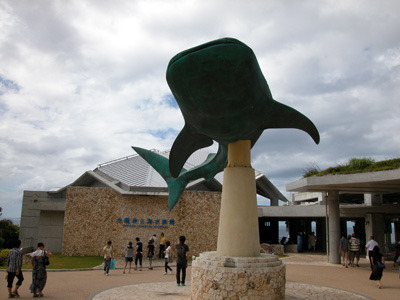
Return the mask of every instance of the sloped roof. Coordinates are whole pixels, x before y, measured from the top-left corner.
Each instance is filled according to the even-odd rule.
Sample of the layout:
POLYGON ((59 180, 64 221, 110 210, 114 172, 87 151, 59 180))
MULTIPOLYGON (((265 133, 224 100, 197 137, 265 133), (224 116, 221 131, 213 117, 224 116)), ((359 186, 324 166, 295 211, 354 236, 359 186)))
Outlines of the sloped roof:
MULTIPOLYGON (((129 186, 144 187, 167 187, 166 183, 156 170, 147 163, 143 158, 136 154, 109 162, 99 164, 95 171, 99 171, 129 186)), ((197 165, 198 165, 205 161, 209 153, 208 151, 200 150, 192 154, 184 166, 185 169, 190 169, 197 165)), ((151 150, 167 158, 169 158, 170 150, 164 151, 153 150, 151 150)))
MULTIPOLYGON (((168 195, 168 191, 167 184, 157 171, 146 162, 143 158, 138 155, 132 155, 126 157, 99 164, 95 170, 86 172, 71 184, 73 186, 90 186, 96 182, 98 182, 105 186, 110 187, 122 194, 168 195)), ((255 170, 257 190, 258 194, 272 200, 280 200, 286 202, 288 201, 272 183, 260 172, 255 170)), ((195 188, 199 186, 203 185, 203 189, 214 191, 222 191, 223 172, 218 174, 209 182, 202 178, 189 183, 187 189, 195 188)), ((209 154, 209 152, 204 150, 199 150, 192 154, 184 165, 184 169, 190 169, 204 162, 209 154)), ((169 157, 170 150, 164 151, 152 150, 167 158, 169 157)))

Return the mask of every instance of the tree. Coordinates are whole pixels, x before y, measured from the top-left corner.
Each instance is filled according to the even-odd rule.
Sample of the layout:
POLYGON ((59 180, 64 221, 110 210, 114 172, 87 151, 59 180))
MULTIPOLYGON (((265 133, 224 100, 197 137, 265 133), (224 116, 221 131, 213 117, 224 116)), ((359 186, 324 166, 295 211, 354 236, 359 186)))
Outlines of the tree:
POLYGON ((11 248, 12 244, 14 240, 18 239, 19 235, 19 227, 20 226, 14 225, 12 221, 7 219, 2 219, 4 220, 0 220, 0 249, 7 248, 11 248))

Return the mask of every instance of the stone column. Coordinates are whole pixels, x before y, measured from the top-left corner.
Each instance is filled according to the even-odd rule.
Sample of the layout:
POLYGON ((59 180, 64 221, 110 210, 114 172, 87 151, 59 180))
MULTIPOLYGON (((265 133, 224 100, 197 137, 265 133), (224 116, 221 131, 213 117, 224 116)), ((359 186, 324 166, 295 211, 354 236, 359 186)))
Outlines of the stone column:
POLYGON ((279 199, 275 198, 273 199, 271 199, 270 202, 270 206, 279 206, 279 199))
POLYGON ((328 217, 329 223, 328 221, 329 231, 329 263, 336 264, 340 264, 341 260, 339 252, 340 230, 340 216, 339 199, 339 195, 338 191, 328 191, 328 217))
POLYGON ((368 242, 371 235, 374 236, 374 240, 378 243, 381 251, 385 251, 385 244, 384 223, 384 218, 382 214, 367 214, 366 216, 366 220, 368 220, 369 224, 368 224, 369 229, 368 231, 366 227, 366 233, 369 233, 366 237, 367 241, 368 242))
POLYGON ((259 230, 258 221, 256 191, 255 172, 250 163, 250 154, 251 144, 250 140, 246 140, 228 144, 228 164, 224 171, 222 195, 219 226, 217 250, 218 255, 224 256, 241 257, 255 257, 260 255, 259 230))
POLYGON ((204 252, 192 261, 191 300, 228 299, 256 299, 285 300, 285 265, 274 255, 260 254, 259 233, 256 193, 255 173, 250 164, 250 156, 251 142, 247 140, 233 143, 228 145, 228 164, 224 171, 224 176, 219 225, 217 252, 204 252))
POLYGON ((382 195, 380 194, 367 193, 365 194, 364 195, 364 203, 367 205, 372 206, 381 205, 382 203, 382 195))
POLYGON ((394 233, 395 241, 398 242, 400 241, 400 221, 395 221, 394 224, 394 229, 395 235, 394 233))
POLYGON ((366 243, 369 241, 371 235, 375 235, 373 233, 373 221, 372 214, 366 214, 365 219, 365 225, 366 243))

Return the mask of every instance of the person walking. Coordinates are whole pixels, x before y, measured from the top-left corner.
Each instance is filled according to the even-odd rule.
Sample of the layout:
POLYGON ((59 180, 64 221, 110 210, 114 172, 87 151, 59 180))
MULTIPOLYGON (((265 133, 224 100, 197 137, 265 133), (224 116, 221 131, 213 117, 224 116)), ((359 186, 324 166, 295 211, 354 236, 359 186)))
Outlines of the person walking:
POLYGON ((155 248, 154 244, 154 240, 152 239, 150 239, 148 243, 147 250, 147 256, 149 260, 149 269, 151 270, 153 269, 152 264, 152 263, 154 256, 155 248))
POLYGON ((378 281, 378 287, 380 290, 381 286, 381 281, 383 273, 383 269, 385 268, 384 262, 385 263, 383 255, 380 252, 379 246, 375 246, 372 251, 371 255, 372 263, 372 271, 369 279, 372 280, 378 281))
POLYGON ((163 275, 167 275, 168 269, 170 270, 170 274, 172 274, 172 268, 168 266, 169 261, 171 253, 171 249, 170 242, 168 241, 166 241, 165 244, 167 248, 166 248, 164 252, 165 258, 164 256, 165 262, 165 271, 163 275))
POLYGON ((104 258, 104 273, 107 277, 109 274, 109 272, 111 261, 114 257, 113 252, 112 242, 110 241, 108 241, 106 246, 104 248, 103 247, 102 254, 104 258))
POLYGON ((48 250, 44 250, 44 245, 41 241, 38 244, 37 250, 31 253, 30 253, 32 265, 33 266, 32 273, 32 283, 30 289, 31 293, 33 293, 33 297, 43 297, 43 290, 46 284, 47 278, 47 273, 46 269, 45 256, 52 257, 52 253, 48 250))
POLYGON ((126 269, 128 263, 129 265, 129 273, 131 273, 131 266, 133 259, 133 255, 134 249, 132 245, 132 242, 129 242, 127 247, 125 249, 125 264, 123 272, 124 275, 126 269))
POLYGON ((160 239, 159 256, 160 259, 165 257, 165 252, 166 242, 167 240, 164 234, 165 233, 161 233, 160 239))
POLYGON ((19 298, 20 296, 18 290, 21 286, 24 279, 22 271, 22 253, 20 249, 21 244, 21 240, 16 240, 12 242, 12 248, 9 252, 7 256, 7 270, 6 268, 7 276, 7 286, 9 294, 7 298, 19 298), (12 291, 13 282, 16 276, 17 280, 14 291, 12 291))
POLYGON ((360 240, 357 238, 356 237, 354 232, 350 240, 349 250, 350 248, 350 258, 351 266, 354 267, 356 266, 359 267, 360 251, 360 240), (356 261, 356 263, 353 262, 356 261))
POLYGON ((393 260, 394 264, 393 266, 395 266, 395 264, 399 262, 400 252, 400 240, 396 246, 395 245, 394 252, 394 258, 393 260))
POLYGON ((139 271, 142 271, 142 261, 143 253, 142 255, 143 250, 143 246, 142 242, 141 242, 139 237, 136 237, 136 241, 135 258, 135 270, 137 270, 137 265, 139 260, 139 267, 140 265, 139 271))
POLYGON ((340 240, 339 251, 340 256, 341 254, 342 260, 342 265, 346 267, 347 269, 348 265, 347 266, 348 262, 349 244, 348 239, 344 236, 342 236, 340 240))
POLYGON ((176 246, 177 254, 177 264, 176 275, 177 285, 180 286, 185 286, 186 271, 189 255, 189 248, 185 243, 186 239, 184 235, 179 237, 179 242, 176 246), (182 270, 182 278, 180 278, 180 274, 182 270))
POLYGON ((154 234, 150 239, 154 240, 153 241, 153 244, 155 249, 154 250, 155 255, 156 255, 156 251, 158 251, 159 247, 159 239, 158 239, 156 234, 154 234))
POLYGON ((315 252, 316 244, 316 237, 314 232, 312 232, 309 236, 310 249, 315 252))
POLYGON ((377 246, 379 247, 378 243, 374 240, 374 235, 373 237, 371 234, 370 239, 366 245, 365 246, 366 251, 368 255, 370 263, 370 267, 372 271, 373 268, 372 258, 372 252, 376 245, 377 246))

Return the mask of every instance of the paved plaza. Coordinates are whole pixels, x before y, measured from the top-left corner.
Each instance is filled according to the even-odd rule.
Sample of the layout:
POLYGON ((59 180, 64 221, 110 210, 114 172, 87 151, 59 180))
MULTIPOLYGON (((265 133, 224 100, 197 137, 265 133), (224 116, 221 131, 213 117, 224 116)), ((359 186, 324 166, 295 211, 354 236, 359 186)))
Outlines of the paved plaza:
MULTIPOLYGON (((368 279, 370 274, 369 263, 366 259, 362 259, 359 268, 345 268, 340 265, 329 265, 325 255, 299 254, 291 254, 281 260, 287 265, 286 278, 286 300, 303 299, 397 299, 400 292, 400 283, 398 268, 393 267, 391 263, 387 263, 387 268, 383 273, 382 289, 378 289, 376 283, 368 279)), ((175 282, 175 274, 164 275, 163 260, 156 260, 155 267, 152 271, 145 268, 141 271, 134 271, 130 274, 122 274, 123 260, 117 260, 117 270, 110 271, 110 276, 104 276, 101 266, 94 270, 78 271, 49 271, 47 284, 44 293, 46 299, 100 300, 111 299, 155 299, 190 299, 190 266, 188 270, 187 286, 183 287, 178 287, 175 282)), ((25 270, 24 274, 25 280, 20 290, 21 299, 33 297, 28 290, 31 280, 31 272, 25 270)), ((3 286, 0 290, 0 299, 7 299, 6 281, 3 281, 3 286)), ((174 264, 170 264, 174 270, 174 264)))

